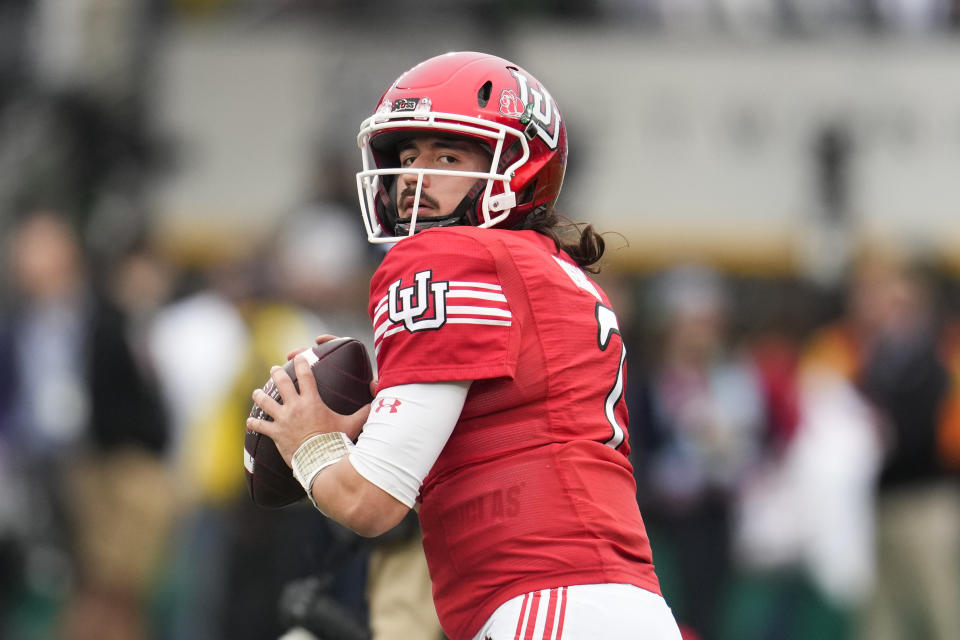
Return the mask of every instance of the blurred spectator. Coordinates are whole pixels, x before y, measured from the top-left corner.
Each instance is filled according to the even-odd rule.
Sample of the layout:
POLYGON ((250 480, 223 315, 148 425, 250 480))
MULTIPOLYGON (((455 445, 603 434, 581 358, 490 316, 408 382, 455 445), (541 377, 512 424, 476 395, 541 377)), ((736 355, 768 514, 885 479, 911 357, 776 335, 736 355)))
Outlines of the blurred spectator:
POLYGON ((179 281, 164 283, 163 267, 146 254, 127 257, 122 274, 117 277, 115 285, 126 305, 135 310, 143 346, 155 368, 170 417, 170 442, 166 460, 175 477, 173 492, 177 500, 177 518, 167 559, 167 569, 160 582, 161 615, 157 638, 220 638, 226 588, 223 563, 225 533, 221 511, 208 506, 211 501, 221 506, 224 492, 231 496, 237 492, 237 479, 233 473, 226 482, 216 470, 229 468, 222 459, 224 446, 197 425, 229 391, 237 370, 241 367, 249 339, 247 330, 232 300, 208 282, 207 274, 186 273, 179 281), (168 298, 159 304, 144 293, 154 290, 156 296, 169 287, 168 298))
MULTIPOLYGON (((251 404, 239 385, 262 384, 269 366, 282 359, 283 353, 313 336, 299 311, 277 304, 272 308, 258 302, 254 269, 244 264, 217 265, 191 277, 190 290, 157 311, 148 331, 148 342, 173 418, 173 446, 169 460, 177 480, 179 519, 164 588, 164 618, 160 636, 179 639, 232 637, 237 638, 277 637, 280 631, 274 594, 291 574, 290 563, 279 560, 271 567, 263 567, 251 545, 266 543, 272 533, 262 522, 289 519, 289 513, 255 513, 242 523, 236 511, 248 509, 239 452, 243 441, 243 420, 251 404), (237 556, 248 553, 243 570, 237 556), (259 585, 252 594, 251 583, 259 585)), ((287 542, 283 548, 299 552, 287 542)))
POLYGON ((355 222, 342 220, 339 210, 308 208, 293 214, 283 232, 266 238, 264 244, 228 262, 208 266, 194 274, 188 290, 156 312, 148 332, 150 349, 174 416, 175 447, 170 460, 175 468, 181 502, 181 518, 165 591, 167 615, 163 636, 182 640, 216 637, 256 640, 281 636, 286 621, 278 607, 283 588, 309 576, 326 576, 323 593, 365 627, 366 618, 364 595, 367 548, 307 505, 269 511, 254 505, 247 496, 240 453, 243 444, 245 419, 251 408, 250 389, 264 385, 272 365, 282 364, 287 352, 313 343, 314 336, 330 332, 361 337, 369 331, 364 309, 363 262, 367 245, 361 243, 355 222), (266 546, 285 550, 284 555, 263 555, 266 546))
MULTIPOLYGON (((864 615, 861 637, 873 640, 925 637, 941 640, 960 638, 960 496, 956 474, 945 461, 949 443, 943 438, 952 427, 950 409, 957 401, 957 380, 948 367, 948 341, 936 313, 932 287, 923 271, 896 254, 875 252, 863 257, 854 268, 848 286, 848 307, 844 319, 820 331, 814 338, 804 368, 821 376, 827 371, 853 385, 873 411, 875 433, 883 450, 876 497, 876 581, 864 615)), ((842 462, 849 468, 854 462, 849 456, 842 462)), ((834 520, 829 527, 836 533, 839 525, 834 520)))
MULTIPOLYGON (((326 332, 341 336, 349 335, 364 340, 372 357, 372 332, 366 312, 367 292, 370 275, 369 247, 354 212, 321 194, 313 204, 293 213, 281 225, 266 265, 276 295, 301 305, 317 314, 326 332)), ((367 554, 367 571, 359 583, 365 586, 367 616, 362 620, 364 628, 368 626, 373 640, 437 639, 443 636, 433 603, 432 592, 417 518, 412 513, 399 526, 379 538, 367 541, 323 518, 324 525, 334 530, 349 552, 367 554)), ((339 185, 333 183, 339 172, 332 168, 327 173, 331 183, 325 185, 327 192, 337 194, 339 185)), ((338 571, 337 565, 319 566, 320 575, 338 571)), ((354 187, 351 173, 349 188, 354 187)))
POLYGON ((768 449, 766 458, 749 474, 738 499, 734 543, 739 565, 753 578, 766 585, 768 610, 758 623, 768 638, 848 637, 851 613, 862 604, 874 576, 872 494, 880 454, 871 410, 849 382, 835 373, 806 363, 797 381, 794 429, 776 446, 768 449), (799 629, 802 624, 817 629, 812 635, 799 629))
POLYGON ((680 266, 662 275, 654 287, 657 349, 647 380, 642 383, 644 399, 639 410, 631 408, 631 428, 640 497, 652 539, 660 532, 658 565, 669 571, 662 561, 671 558, 677 572, 664 578, 666 596, 679 621, 707 640, 720 637, 720 614, 731 573, 731 518, 733 502, 743 477, 760 450, 765 431, 765 401, 760 375, 750 357, 730 344, 727 322, 729 300, 719 274, 703 266, 680 266))
MULTIPOLYGON (((6 256, 14 294, 11 308, 0 326, 0 432, 11 473, 18 484, 18 528, 22 536, 25 589, 55 601, 66 600, 64 610, 49 635, 74 640, 89 638, 132 640, 147 638, 146 598, 169 527, 172 510, 167 471, 162 458, 167 441, 167 419, 154 382, 136 360, 128 343, 126 320, 87 273, 84 250, 69 224, 55 211, 33 211, 18 223, 8 239, 6 256)), ((5 621, 4 636, 22 637, 15 621, 5 621)))
MULTIPOLYGON (((356 185, 352 153, 347 157, 335 152, 326 152, 318 164, 314 193, 306 206, 295 211, 279 226, 268 263, 269 280, 275 284, 275 294, 312 310, 319 316, 327 332, 362 339, 373 356, 372 331, 366 309, 368 288, 374 261, 382 258, 383 252, 366 242, 363 227, 356 215, 356 185)), ((364 576, 367 617, 361 626, 368 628, 373 640, 432 640, 444 637, 433 602, 432 587, 422 546, 422 538, 417 517, 412 513, 395 529, 375 539, 364 539, 329 521, 327 525, 346 538, 344 542, 362 550, 367 557, 367 570, 364 576)), ((334 567, 320 567, 327 575, 334 567)))
POLYGON ((334 203, 319 202, 295 211, 280 222, 264 265, 269 283, 269 296, 289 301, 311 310, 318 315, 318 320, 328 331, 365 340, 372 350, 372 338, 365 307, 369 276, 368 246, 364 241, 359 216, 353 211, 334 203))

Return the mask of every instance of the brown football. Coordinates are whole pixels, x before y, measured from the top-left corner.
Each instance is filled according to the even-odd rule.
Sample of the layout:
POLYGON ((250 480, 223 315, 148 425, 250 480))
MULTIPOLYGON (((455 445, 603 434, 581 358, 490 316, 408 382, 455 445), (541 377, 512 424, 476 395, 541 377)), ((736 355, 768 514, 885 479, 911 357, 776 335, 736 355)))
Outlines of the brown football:
MULTIPOLYGON (((353 338, 342 337, 312 347, 312 356, 307 353, 320 396, 331 410, 342 414, 352 414, 371 401, 370 384, 373 373, 368 353, 363 343, 353 338)), ((283 507, 306 497, 304 490, 294 477, 271 438, 247 429, 244 444, 244 462, 247 485, 251 498, 257 505, 274 508, 283 507)), ((262 390, 280 402, 279 393, 269 377, 262 390)), ((251 417, 273 420, 254 403, 250 413, 251 417)), ((292 360, 283 366, 299 391, 292 360)))

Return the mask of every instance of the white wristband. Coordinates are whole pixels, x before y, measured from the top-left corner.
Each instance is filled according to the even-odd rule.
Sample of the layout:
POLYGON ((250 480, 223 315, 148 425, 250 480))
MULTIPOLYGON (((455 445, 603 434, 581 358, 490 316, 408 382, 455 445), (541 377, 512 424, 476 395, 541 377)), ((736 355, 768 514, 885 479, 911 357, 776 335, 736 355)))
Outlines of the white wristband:
POLYGON ((337 462, 348 454, 354 445, 347 435, 342 432, 332 432, 312 436, 301 445, 294 454, 291 461, 294 476, 304 489, 312 504, 318 508, 312 493, 312 485, 319 472, 337 462))

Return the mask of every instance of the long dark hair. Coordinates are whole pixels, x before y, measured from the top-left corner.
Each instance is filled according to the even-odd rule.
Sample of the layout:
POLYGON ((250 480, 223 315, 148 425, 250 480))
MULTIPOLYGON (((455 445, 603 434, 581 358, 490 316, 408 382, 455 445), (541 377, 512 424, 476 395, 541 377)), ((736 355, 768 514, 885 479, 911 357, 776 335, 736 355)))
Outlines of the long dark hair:
POLYGON ((578 266, 592 273, 600 272, 599 266, 593 266, 602 258, 605 248, 605 240, 590 224, 572 221, 559 215, 553 208, 529 215, 514 228, 518 230, 532 230, 551 238, 558 249, 566 252, 578 266))

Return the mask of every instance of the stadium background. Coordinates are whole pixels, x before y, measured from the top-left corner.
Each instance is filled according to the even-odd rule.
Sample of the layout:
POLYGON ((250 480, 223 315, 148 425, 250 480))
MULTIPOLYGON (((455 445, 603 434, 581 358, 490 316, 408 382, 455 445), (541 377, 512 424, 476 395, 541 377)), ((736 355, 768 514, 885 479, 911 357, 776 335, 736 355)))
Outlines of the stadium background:
MULTIPOLYGON (((81 237, 96 279, 144 323, 199 282, 246 302, 257 296, 311 307, 309 319, 340 333, 362 333, 362 289, 378 253, 363 245, 355 203, 356 129, 391 80, 419 60, 447 50, 481 50, 514 59, 548 86, 562 108, 569 132, 570 162, 559 209, 612 233, 602 281, 618 300, 633 343, 631 368, 645 370, 658 310, 649 293, 668 269, 692 263, 715 270, 729 288, 730 344, 773 336, 799 348, 813 331, 842 311, 850 260, 867 248, 918 259, 933 279, 939 311, 953 317, 960 260, 960 201, 956 189, 960 152, 960 3, 941 0, 241 0, 0 0, 0 232, 5 240, 19 215, 36 208, 53 209, 67 215, 81 237), (298 260, 314 269, 314 282, 299 282, 291 268, 298 260)), ((736 572, 724 592, 724 638, 844 638, 853 636, 856 606, 830 599, 802 570, 736 572)), ((167 459, 191 498, 228 522, 212 529, 229 538, 242 494, 238 457, 211 462, 185 454, 199 429, 217 430, 214 401, 199 392, 229 397, 240 364, 222 356, 214 367, 192 345, 181 344, 183 377, 165 388, 193 389, 190 406, 171 406, 174 441, 167 459)), ((55 579, 5 585, 6 624, 25 637, 42 637, 66 590, 55 579)), ((203 580, 159 571, 151 597, 157 629, 179 638, 164 617, 182 580, 195 590, 203 580)), ((672 581, 668 532, 652 531, 655 546, 663 535, 662 577, 669 597, 672 581)), ((6 279, 0 304, 13 299, 13 285, 6 279)), ((261 352, 281 353, 282 344, 260 345, 261 352)), ((238 342, 257 339, 250 325, 238 342)))

